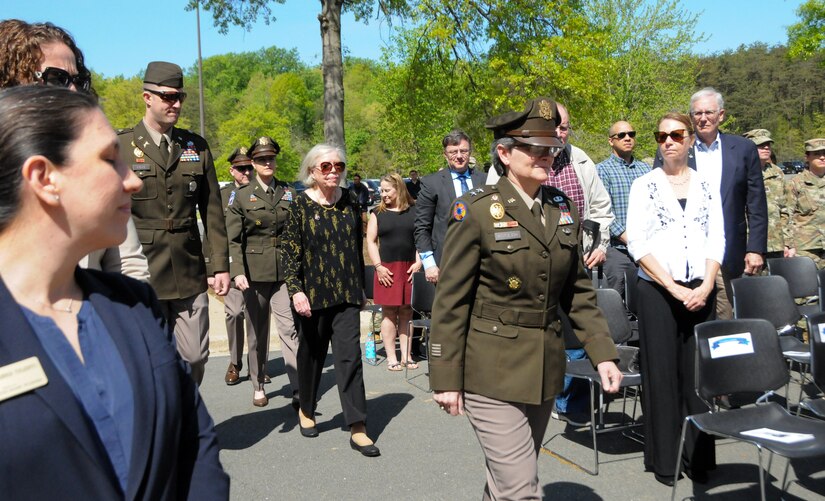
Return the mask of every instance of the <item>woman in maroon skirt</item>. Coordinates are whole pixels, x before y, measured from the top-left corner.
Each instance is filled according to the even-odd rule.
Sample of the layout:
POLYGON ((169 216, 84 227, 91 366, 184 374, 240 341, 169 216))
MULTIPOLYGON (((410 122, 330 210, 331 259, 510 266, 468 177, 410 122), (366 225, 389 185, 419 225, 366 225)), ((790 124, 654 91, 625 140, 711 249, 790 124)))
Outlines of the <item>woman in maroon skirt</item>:
POLYGON ((382 306, 383 318, 381 325, 381 335, 386 350, 388 371, 401 371, 404 367, 417 370, 418 366, 411 358, 408 334, 408 323, 412 316, 410 301, 412 275, 421 269, 421 262, 415 249, 413 230, 415 217, 414 200, 409 193, 402 178, 397 174, 393 173, 383 176, 380 183, 381 200, 377 209, 370 216, 367 228, 367 246, 369 255, 375 267, 374 284, 374 303, 382 306), (397 358, 395 348, 396 333, 400 336, 401 362, 397 358))

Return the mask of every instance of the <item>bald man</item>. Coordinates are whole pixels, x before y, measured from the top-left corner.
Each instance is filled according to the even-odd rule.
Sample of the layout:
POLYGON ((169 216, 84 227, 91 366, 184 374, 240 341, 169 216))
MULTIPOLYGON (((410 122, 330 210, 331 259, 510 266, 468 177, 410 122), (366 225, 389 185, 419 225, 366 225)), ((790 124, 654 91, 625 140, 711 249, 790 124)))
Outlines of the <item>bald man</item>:
POLYGON ((612 150, 611 156, 596 166, 598 174, 610 197, 615 218, 610 227, 610 245, 607 250, 607 258, 603 268, 608 287, 616 290, 624 297, 624 276, 626 270, 637 271, 637 265, 628 253, 626 244, 625 227, 630 188, 634 180, 650 171, 650 167, 645 163, 634 158, 633 153, 636 143, 636 132, 634 127, 626 121, 619 121, 610 126, 608 141, 612 150))

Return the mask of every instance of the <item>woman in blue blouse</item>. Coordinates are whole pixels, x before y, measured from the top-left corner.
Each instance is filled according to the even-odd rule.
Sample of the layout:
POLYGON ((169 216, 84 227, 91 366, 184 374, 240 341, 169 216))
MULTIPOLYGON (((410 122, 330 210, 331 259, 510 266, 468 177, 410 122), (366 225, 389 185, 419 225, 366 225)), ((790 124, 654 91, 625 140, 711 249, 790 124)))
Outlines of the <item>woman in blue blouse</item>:
POLYGON ((314 415, 321 376, 328 347, 332 344, 336 380, 345 420, 351 431, 350 446, 365 456, 377 456, 381 453, 366 433, 366 401, 360 343, 359 312, 364 300, 364 284, 363 233, 360 206, 350 191, 340 187, 346 168, 344 151, 336 146, 322 144, 312 147, 302 162, 298 177, 308 187, 291 205, 282 243, 282 255, 286 285, 299 319, 299 346, 297 355, 300 405, 299 414, 301 434, 306 437, 318 437, 314 415))
MULTIPOLYGON (((715 278, 720 267, 725 247, 722 209, 719 195, 701 175, 688 167, 687 158, 695 137, 690 118, 685 114, 670 112, 660 120, 655 136, 664 165, 633 181, 630 193, 626 227, 629 253, 640 265, 638 282, 640 342, 640 354, 644 392, 645 466, 664 485, 673 485, 675 456, 677 452, 681 426, 684 416, 708 410, 694 392, 694 325, 715 318, 715 278)), ((715 466, 715 453, 712 438, 693 429, 687 437, 683 462, 686 473, 696 482, 705 483, 708 470, 715 466)))
POLYGON ((228 478, 220 466, 214 426, 175 347, 150 286, 121 275, 78 269, 78 260, 93 250, 117 245, 125 239, 132 197, 142 184, 129 166, 119 162, 116 135, 92 96, 64 88, 36 85, 11 88, 0 92, 0 348, 0 442, 5 453, 0 455, 0 491, 5 499, 228 499, 228 478))

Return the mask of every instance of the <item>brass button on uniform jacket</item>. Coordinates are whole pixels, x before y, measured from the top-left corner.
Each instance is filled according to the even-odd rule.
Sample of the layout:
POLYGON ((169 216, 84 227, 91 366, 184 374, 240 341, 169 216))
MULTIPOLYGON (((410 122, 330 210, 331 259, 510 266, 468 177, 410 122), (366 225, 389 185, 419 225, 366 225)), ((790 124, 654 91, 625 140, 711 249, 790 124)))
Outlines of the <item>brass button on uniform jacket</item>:
POLYGON ((158 146, 153 143, 143 121, 133 128, 117 131, 121 158, 144 182, 142 190, 132 195, 132 214, 141 244, 149 263, 150 281, 160 300, 187 298, 207 290, 206 271, 202 245, 197 222, 196 207, 209 240, 211 272, 228 272, 227 240, 220 193, 211 153, 205 140, 194 133, 173 127, 168 133, 172 139, 168 160, 164 165, 158 146))
POLYGON ((266 282, 276 282, 285 280, 281 264, 281 237, 287 221, 289 207, 297 196, 295 190, 283 182, 275 180, 273 192, 269 194, 257 180, 253 178, 250 183, 235 190, 234 197, 230 198, 226 220, 229 243, 230 261, 230 277, 245 275, 249 281, 266 282))
POLYGON ((559 189, 541 187, 546 224, 544 229, 508 179, 502 178, 498 183, 469 191, 455 202, 444 246, 440 278, 436 288, 430 346, 430 377, 432 388, 437 391, 464 390, 503 401, 538 404, 554 397, 561 389, 566 364, 557 307, 568 313, 574 328, 594 365, 618 358, 606 324, 597 306, 591 281, 584 272, 579 242, 579 220, 574 204, 559 189))

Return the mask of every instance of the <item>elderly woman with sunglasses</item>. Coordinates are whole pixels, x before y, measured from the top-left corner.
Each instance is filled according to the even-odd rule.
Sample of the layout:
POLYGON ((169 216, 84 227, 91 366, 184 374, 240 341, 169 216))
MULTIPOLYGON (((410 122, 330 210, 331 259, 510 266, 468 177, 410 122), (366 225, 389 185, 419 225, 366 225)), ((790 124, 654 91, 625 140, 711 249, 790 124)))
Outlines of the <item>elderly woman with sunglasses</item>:
POLYGON ((351 429, 350 446, 365 456, 377 456, 381 453, 366 433, 366 401, 361 356, 359 318, 360 307, 364 300, 363 230, 359 205, 350 191, 339 185, 345 177, 345 153, 339 146, 320 144, 309 150, 301 165, 298 177, 309 187, 291 204, 283 241, 282 255, 287 289, 299 318, 298 378, 299 384, 299 417, 301 434, 306 437, 318 437, 315 414, 319 385, 328 347, 332 344, 336 380, 345 422, 351 429))
POLYGON ((6 454, 0 455, 0 491, 5 499, 229 499, 229 479, 220 466, 215 429, 186 365, 176 353, 171 331, 162 314, 151 286, 118 274, 78 269, 78 260, 93 249, 116 245, 125 238, 132 194, 141 189, 141 181, 119 157, 116 134, 91 95, 54 87, 22 86, 0 91, 0 381, 0 442, 6 454))
MULTIPOLYGON (((638 277, 640 352, 644 388, 645 442, 644 459, 646 471, 653 471, 657 480, 666 485, 672 485, 675 477, 674 458, 677 452, 681 424, 685 416, 707 410, 694 391, 694 326, 715 317, 715 279, 724 255, 725 242, 721 201, 709 182, 687 165, 689 151, 695 140, 690 117, 681 113, 671 112, 663 116, 654 135, 663 161, 663 166, 635 180, 630 190, 626 229, 629 253, 640 265, 638 277)), ((704 483, 707 479, 707 471, 715 466, 715 452, 712 438, 692 428, 687 439, 683 461, 685 471, 695 482, 704 483)))
MULTIPOLYGON (((0 22, 0 66, 0 88, 22 85, 39 84, 62 87, 81 92, 92 93, 91 74, 85 65, 83 55, 71 36, 63 29, 50 23, 31 24, 13 19, 0 22)), ((133 221, 129 219, 127 239, 119 246, 95 250, 80 260, 81 267, 121 273, 146 282, 149 278, 148 263, 142 249, 133 221)))

